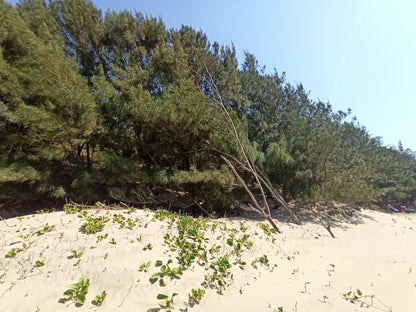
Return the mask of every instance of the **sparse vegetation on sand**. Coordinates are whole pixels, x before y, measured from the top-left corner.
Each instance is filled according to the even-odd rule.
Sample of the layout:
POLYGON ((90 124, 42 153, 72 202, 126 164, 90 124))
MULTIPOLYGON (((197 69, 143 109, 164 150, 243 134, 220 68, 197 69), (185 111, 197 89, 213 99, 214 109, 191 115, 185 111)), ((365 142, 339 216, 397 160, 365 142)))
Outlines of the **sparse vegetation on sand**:
MULTIPOLYGON (((352 304, 391 311, 389 304, 391 300, 374 287, 373 295, 365 295, 359 290, 346 292, 340 289, 338 276, 344 271, 343 264, 333 259, 326 259, 316 262, 315 256, 305 257, 303 250, 310 244, 318 248, 323 244, 339 244, 338 240, 352 232, 333 227, 338 234, 335 241, 321 225, 286 226, 285 233, 292 231, 298 235, 297 242, 305 244, 286 247, 289 237, 278 233, 266 223, 252 220, 195 218, 181 215, 165 210, 118 209, 113 211, 104 205, 97 209, 80 210, 75 213, 59 212, 29 216, 1 221, 4 246, 0 246, 0 250, 4 257, 0 259, 0 293, 6 301, 24 286, 28 297, 41 308, 46 304, 56 311, 64 311, 76 305, 79 309, 89 309, 101 306, 110 309, 121 304, 128 308, 132 303, 137 304, 145 311, 195 310, 206 311, 206 306, 212 307, 212 302, 228 296, 242 295, 253 296, 253 287, 257 287, 268 276, 277 282, 267 285, 276 289, 276 298, 270 306, 270 311, 289 311, 299 304, 315 296, 320 305, 338 305, 342 302, 341 310, 352 304), (102 230, 95 235, 86 230, 85 222, 95 224, 95 220, 106 221, 102 230), (281 294, 288 280, 293 293, 285 296, 296 299, 290 308, 287 298, 281 294), (40 279, 48 280, 48 285, 40 294, 36 286, 40 279), (314 261, 315 273, 307 264, 314 261), (127 223, 129 218, 135 222, 134 226, 127 223), (71 284, 75 280, 79 282, 71 284)), ((402 221, 398 216, 394 222, 388 215, 384 220, 395 227, 402 221)), ((409 219, 405 230, 411 232, 413 228, 409 219)), ((415 269, 407 268, 410 279, 415 269)), ((267 312, 267 299, 263 307, 267 312)), ((350 247, 355 248, 357 242, 350 247)), ((350 220, 357 221, 356 217, 350 220)))

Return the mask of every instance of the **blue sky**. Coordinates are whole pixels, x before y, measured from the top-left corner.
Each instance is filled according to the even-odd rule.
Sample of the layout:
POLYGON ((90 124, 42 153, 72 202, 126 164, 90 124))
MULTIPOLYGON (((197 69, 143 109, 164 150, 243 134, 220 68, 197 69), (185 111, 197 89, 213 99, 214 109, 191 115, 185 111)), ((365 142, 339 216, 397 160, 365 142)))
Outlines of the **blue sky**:
POLYGON ((270 71, 276 68, 280 74, 285 70, 289 83, 302 83, 306 90, 310 90, 312 99, 319 99, 332 105, 334 110, 345 110, 351 108, 361 125, 365 126, 372 136, 381 136, 385 145, 396 145, 401 140, 404 147, 416 151, 416 0, 299 0, 295 1, 267 0, 250 1, 246 0, 176 1, 162 0, 142 1, 116 0, 94 0, 95 5, 102 9, 139 11, 150 16, 161 17, 168 28, 178 28, 183 24, 205 32, 210 41, 228 45, 234 43, 241 64, 244 50, 251 52, 256 56, 260 64, 265 65, 270 71))

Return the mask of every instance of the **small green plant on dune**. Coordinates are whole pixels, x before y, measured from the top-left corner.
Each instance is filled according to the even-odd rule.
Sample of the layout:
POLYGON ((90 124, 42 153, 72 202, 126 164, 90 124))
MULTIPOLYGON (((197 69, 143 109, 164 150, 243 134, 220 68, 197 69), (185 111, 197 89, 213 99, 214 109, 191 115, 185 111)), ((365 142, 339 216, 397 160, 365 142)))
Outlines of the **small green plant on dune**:
POLYGON ((269 227, 269 225, 264 223, 259 223, 259 226, 262 230, 263 228, 264 233, 269 236, 273 234, 275 234, 278 232, 274 229, 269 227))
POLYGON ((74 266, 78 266, 81 260, 82 259, 80 259, 83 254, 83 252, 77 252, 76 250, 72 250, 71 253, 73 255, 69 257, 71 258, 75 258, 79 260, 72 265, 74 266))
POLYGON ((234 261, 238 264, 239 264, 240 269, 244 269, 244 268, 247 263, 240 258, 238 258, 234 261))
POLYGON ((65 204, 64 207, 65 213, 68 214, 75 214, 81 212, 81 209, 75 205, 65 204))
POLYGON ((41 209, 42 210, 36 210, 36 213, 39 214, 45 214, 49 213, 49 210, 45 210, 41 209))
POLYGON ((183 273, 181 268, 171 268, 169 265, 173 263, 173 259, 169 259, 165 265, 161 260, 157 260, 156 262, 156 266, 160 266, 160 271, 152 275, 149 279, 151 283, 155 283, 158 279, 159 281, 160 286, 166 286, 165 277, 170 277, 170 279, 175 279, 173 278, 179 279, 182 275, 183 273))
POLYGON ((232 254, 234 254, 240 257, 243 250, 243 247, 247 248, 251 248, 253 246, 253 242, 249 239, 250 235, 246 234, 243 235, 243 237, 237 238, 234 233, 231 233, 228 239, 227 240, 227 244, 230 246, 234 247, 232 254))
POLYGON ((149 262, 145 262, 140 265, 139 269, 140 273, 142 271, 147 272, 149 267, 150 267, 151 263, 151 261, 147 261, 149 262))
POLYGON ((97 242, 101 242, 102 241, 108 237, 108 233, 104 234, 106 235, 98 235, 97 238, 97 242))
POLYGON ((22 235, 24 234, 17 236, 20 238, 25 241, 27 241, 31 239, 36 233, 28 233, 30 234, 22 235))
POLYGON ((136 221, 137 223, 138 219, 134 220, 130 218, 128 218, 127 221, 128 226, 132 229, 132 228, 136 226, 137 225, 136 221))
POLYGON ((90 283, 89 279, 87 279, 81 278, 79 282, 74 284, 70 285, 69 289, 62 294, 66 297, 60 299, 64 302, 71 300, 75 301, 77 304, 82 305, 85 303, 86 297, 90 283))
POLYGON ((245 232, 248 230, 248 226, 247 228, 245 224, 247 223, 245 221, 241 222, 243 221, 240 221, 240 231, 245 232))
POLYGON ((85 210, 81 210, 83 211, 80 211, 78 215, 77 216, 77 217, 83 219, 81 218, 85 218, 85 220, 88 216, 88 212, 85 210))
POLYGON ((35 264, 36 267, 40 267, 45 265, 45 264, 44 260, 37 260, 35 264))
POLYGON ((20 248, 12 248, 11 250, 6 253, 5 257, 8 258, 14 258, 17 254, 19 252, 23 250, 20 248))
POLYGON ((143 250, 149 250, 153 249, 153 245, 150 243, 147 244, 147 245, 143 247, 143 250))
POLYGON ((216 261, 213 263, 216 268, 217 268, 219 272, 224 273, 230 268, 231 268, 231 263, 230 265, 229 260, 227 256, 222 256, 224 257, 221 257, 216 261))
POLYGON ((379 303, 382 307, 377 309, 388 312, 392 312, 392 308, 388 306, 383 302, 380 300, 376 298, 374 294, 370 295, 366 295, 359 289, 355 290, 357 291, 351 292, 353 291, 347 291, 349 292, 343 294, 344 299, 345 299, 353 303, 359 302, 362 306, 369 307, 374 307, 375 303, 375 301, 379 303))
POLYGON ((159 220, 162 221, 165 219, 170 219, 175 217, 175 215, 168 211, 163 209, 159 209, 159 210, 154 211, 154 217, 159 220))
POLYGON ((178 295, 177 293, 173 293, 169 300, 169 296, 164 294, 158 294, 157 297, 158 300, 163 300, 166 308, 169 309, 174 309, 173 302, 173 298, 178 295))
POLYGON ((205 294, 205 290, 200 288, 196 289, 191 289, 190 300, 191 304, 199 303, 205 294))
POLYGON ((101 210, 106 208, 106 205, 99 202, 96 202, 95 205, 97 209, 101 210))
POLYGON ((232 235, 227 239, 227 243, 229 246, 233 246, 234 242, 234 235, 232 235))
POLYGON ((269 266, 269 260, 267 256, 268 255, 264 255, 260 257, 259 256, 258 260, 260 263, 266 266, 269 266))
POLYGON ((208 274, 205 276, 205 280, 202 284, 203 287, 206 288, 210 287, 211 288, 217 288, 220 293, 226 288, 227 284, 227 283, 223 274, 219 275, 220 274, 208 274))
POLYGON ((131 213, 133 213, 138 209, 134 207, 129 207, 128 210, 129 215, 131 213))
POLYGON ((116 242, 114 238, 113 237, 109 243, 115 245, 116 243, 116 242))
POLYGON ((220 252, 221 248, 221 246, 220 245, 216 245, 216 246, 210 248, 209 251, 210 254, 218 254, 220 252))
POLYGON ((114 215, 113 216, 113 222, 115 223, 119 223, 120 227, 120 228, 124 228, 126 224, 126 217, 120 214, 116 214, 114 215))
POLYGON ((87 216, 86 218, 86 222, 84 222, 82 226, 82 230, 88 234, 94 234, 103 230, 104 229, 104 225, 109 221, 109 218, 104 216, 95 217, 87 216))
POLYGON ((175 219, 175 223, 178 233, 178 237, 170 237, 168 233, 165 237, 165 244, 169 246, 171 250, 178 250, 178 256, 181 266, 189 268, 194 261, 198 261, 201 263, 207 263, 207 248, 205 244, 206 239, 205 236, 205 232, 208 228, 208 219, 202 218, 195 219, 189 216, 181 216, 175 219))
POLYGON ((35 232, 39 235, 43 235, 44 233, 52 231, 55 227, 55 225, 53 225, 49 226, 47 222, 46 225, 42 228, 39 229, 35 232))
POLYGON ((104 291, 99 295, 97 295, 94 299, 92 303, 95 305, 100 306, 101 306, 103 302, 106 297, 106 295, 107 295, 105 291, 104 291))
POLYGON ((71 253, 72 254, 71 258, 80 258, 83 254, 83 252, 77 252, 76 250, 72 250, 71 253))
POLYGON ((178 253, 178 256, 180 264, 184 267, 190 267, 194 260, 198 257, 199 251, 199 249, 196 243, 193 243, 186 241, 180 243, 179 240, 177 245, 181 248, 178 253))

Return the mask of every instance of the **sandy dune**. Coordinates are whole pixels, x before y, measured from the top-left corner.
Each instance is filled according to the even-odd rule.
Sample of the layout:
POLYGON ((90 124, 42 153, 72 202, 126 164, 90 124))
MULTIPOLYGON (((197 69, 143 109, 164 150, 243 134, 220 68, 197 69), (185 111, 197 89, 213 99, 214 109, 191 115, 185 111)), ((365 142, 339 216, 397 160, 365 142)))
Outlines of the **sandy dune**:
POLYGON ((301 227, 287 222, 278 224, 284 234, 271 233, 267 223, 252 219, 237 218, 206 221, 174 217, 166 214, 140 210, 115 210, 96 209, 70 214, 60 212, 32 215, 0 221, 0 311, 152 311, 169 311, 165 301, 157 299, 158 294, 170 295, 177 293, 173 298, 173 305, 176 311, 296 311, 300 312, 323 311, 386 311, 409 312, 416 311, 416 214, 393 214, 364 210, 358 211, 348 220, 333 222, 332 230, 336 238, 331 238, 327 230, 318 222, 306 222, 301 227), (89 285, 84 304, 80 305, 63 294, 71 285, 80 282, 80 278, 89 279, 89 285), (94 233, 94 224, 100 217, 107 218, 102 230, 94 233), (203 297, 191 299, 192 289, 201 291, 203 297), (93 300, 104 291, 107 295, 101 303, 93 300))

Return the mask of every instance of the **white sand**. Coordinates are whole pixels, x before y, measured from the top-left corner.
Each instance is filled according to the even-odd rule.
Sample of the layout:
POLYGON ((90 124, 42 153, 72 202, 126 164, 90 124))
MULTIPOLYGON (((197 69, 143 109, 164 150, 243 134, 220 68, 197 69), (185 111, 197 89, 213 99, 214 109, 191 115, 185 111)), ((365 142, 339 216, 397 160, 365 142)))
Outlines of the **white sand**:
POLYGON ((352 222, 341 222, 331 228, 337 238, 331 238, 323 226, 312 222, 299 226, 288 223, 278 224, 284 234, 266 235, 256 220, 246 220, 242 229, 239 219, 223 219, 210 222, 219 224, 216 229, 206 230, 204 243, 207 249, 219 245, 219 253, 209 254, 207 263, 193 263, 179 279, 164 278, 167 286, 161 287, 158 281, 152 284, 149 280, 151 275, 160 271, 155 265, 157 259, 165 263, 172 258, 171 268, 178 268, 177 251, 170 250, 164 241, 165 234, 177 235, 175 222, 169 230, 169 220, 153 220, 153 212, 136 211, 129 214, 127 210, 110 211, 102 210, 87 210, 90 216, 108 216, 110 220, 104 227, 103 231, 92 234, 83 233, 80 226, 86 221, 75 214, 67 214, 63 212, 26 216, 20 220, 15 218, 0 221, 0 311, 146 311, 150 309, 168 311, 163 306, 163 301, 156 298, 159 293, 169 295, 179 293, 173 299, 176 311, 186 311, 184 301, 189 301, 190 289, 206 289, 205 294, 199 304, 188 307, 188 311, 272 311, 296 311, 300 312, 327 311, 388 311, 407 312, 416 311, 416 214, 388 214, 371 211, 359 211, 352 222), (213 265, 221 256, 228 255, 232 267, 226 271, 224 279, 228 284, 220 295, 215 287, 202 288, 205 277, 216 272, 213 265), (71 284, 79 282, 80 278, 87 278, 91 281, 85 303, 78 308, 72 300, 62 303, 63 293, 71 284), (252 248, 244 248, 240 260, 248 263, 242 268, 235 262, 238 257, 231 255, 233 248, 226 243, 233 234, 235 239, 248 235, 253 244, 252 248), (120 224, 112 221, 115 213, 134 220, 138 218, 136 226, 120 228, 120 224), (356 293, 357 287, 365 295, 374 295, 374 299, 365 298, 349 301, 342 295, 350 291, 356 293), (92 304, 94 297, 106 290, 107 295, 100 307, 92 304), (266 254, 269 261, 268 267, 258 262, 253 267, 252 262, 266 254), (52 230, 39 235, 35 232, 46 225, 55 226, 52 230), (14 258, 4 256, 13 248, 21 249, 14 258), (152 261, 147 272, 139 271, 140 264, 152 261), (83 253, 78 264, 76 258, 72 258, 71 250, 83 253), (98 236, 109 234, 103 241, 97 241, 98 236), (37 260, 44 261, 44 266, 34 266, 37 260), (143 250, 150 242, 153 249, 143 250), (110 243, 114 237, 115 244, 110 243))

